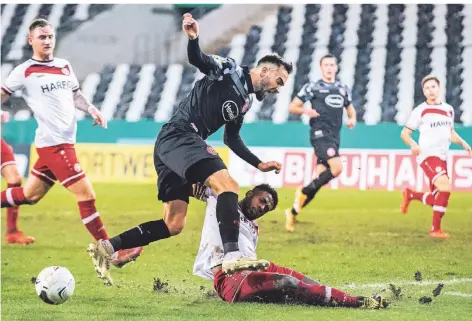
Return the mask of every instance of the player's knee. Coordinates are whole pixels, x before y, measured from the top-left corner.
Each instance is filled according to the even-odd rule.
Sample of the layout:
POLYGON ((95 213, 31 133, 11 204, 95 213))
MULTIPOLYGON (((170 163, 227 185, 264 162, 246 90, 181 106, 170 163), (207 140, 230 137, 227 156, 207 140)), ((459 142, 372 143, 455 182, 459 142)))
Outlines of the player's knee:
POLYGON ((340 160, 338 161, 332 163, 334 164, 330 165, 330 169, 333 176, 335 177, 339 176, 342 172, 343 170, 343 166, 340 160))
POLYGON ((451 185, 449 180, 447 176, 446 175, 442 175, 436 179, 435 183, 434 183, 438 191, 445 192, 451 192, 451 185))
POLYGON ((185 225, 186 219, 186 211, 183 211, 183 209, 171 209, 171 210, 167 212, 164 216, 164 221, 172 237, 173 236, 180 234, 183 230, 185 225))
POLYGON ((208 178, 206 183, 211 187, 214 192, 218 195, 225 192, 232 192, 237 194, 239 191, 239 186, 237 182, 231 177, 227 169, 223 169, 213 174, 208 178))
POLYGON ((165 222, 169 231, 170 235, 173 236, 180 234, 183 230, 185 225, 185 219, 164 219, 165 222))
POLYGON ((300 281, 294 277, 293 276, 285 275, 281 274, 275 281, 275 287, 284 291, 285 292, 289 293, 297 290, 300 281))

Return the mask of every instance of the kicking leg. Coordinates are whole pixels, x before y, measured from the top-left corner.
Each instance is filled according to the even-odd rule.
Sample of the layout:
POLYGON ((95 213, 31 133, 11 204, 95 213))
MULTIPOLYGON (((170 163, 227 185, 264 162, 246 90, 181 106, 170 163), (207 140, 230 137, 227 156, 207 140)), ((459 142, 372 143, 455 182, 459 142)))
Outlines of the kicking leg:
POLYGON ((434 198, 434 193, 426 192, 425 193, 421 192, 417 192, 412 190, 408 188, 406 188, 403 192, 403 199, 400 208, 402 213, 405 214, 408 212, 409 205, 411 201, 415 200, 420 201, 424 204, 432 207, 433 206, 435 197, 434 198))

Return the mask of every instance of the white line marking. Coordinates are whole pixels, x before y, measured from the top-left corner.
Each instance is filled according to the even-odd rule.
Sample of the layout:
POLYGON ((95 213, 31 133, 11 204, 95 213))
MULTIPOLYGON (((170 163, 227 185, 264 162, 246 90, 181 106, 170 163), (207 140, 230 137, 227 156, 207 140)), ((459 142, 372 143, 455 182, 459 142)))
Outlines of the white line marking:
POLYGON ((457 284, 468 283, 472 283, 472 278, 453 278, 455 279, 447 280, 425 281, 408 281, 404 280, 396 281, 392 281, 388 283, 382 283, 360 284, 350 284, 337 287, 340 288, 357 289, 370 288, 385 288, 389 286, 389 284, 394 284, 395 286, 402 285, 425 286, 437 285, 437 284, 441 283, 445 285, 457 284))
POLYGON ((445 295, 459 296, 462 297, 471 297, 472 299, 472 294, 457 292, 444 292, 445 295))

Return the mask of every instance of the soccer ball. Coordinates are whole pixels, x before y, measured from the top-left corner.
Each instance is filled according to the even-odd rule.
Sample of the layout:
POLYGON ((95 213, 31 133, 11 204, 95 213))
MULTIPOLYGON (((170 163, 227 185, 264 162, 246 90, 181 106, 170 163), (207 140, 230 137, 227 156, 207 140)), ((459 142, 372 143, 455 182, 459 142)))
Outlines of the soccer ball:
POLYGON ((75 281, 73 276, 67 268, 56 266, 50 266, 42 270, 37 277, 35 283, 36 291, 41 300, 49 304, 62 304, 71 297, 75 288, 75 281))

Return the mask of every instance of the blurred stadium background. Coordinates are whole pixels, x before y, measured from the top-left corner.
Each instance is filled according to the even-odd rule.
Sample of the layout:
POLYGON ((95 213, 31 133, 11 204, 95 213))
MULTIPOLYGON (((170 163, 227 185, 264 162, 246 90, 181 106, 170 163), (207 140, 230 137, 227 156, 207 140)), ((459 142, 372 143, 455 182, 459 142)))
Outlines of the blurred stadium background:
MULTIPOLYGON (((309 144, 307 120, 288 114, 289 102, 306 81, 320 77, 318 65, 320 57, 329 52, 338 57, 340 68, 339 78, 351 87, 359 124, 354 130, 342 129, 342 145, 346 168, 342 175, 331 183, 331 187, 377 188, 392 190, 410 186, 420 189, 427 188, 423 175, 399 138, 399 133, 413 107, 423 99, 420 81, 423 76, 433 73, 441 79, 445 101, 454 106, 457 130, 467 141, 472 142, 472 96, 466 93, 472 86, 472 5, 454 4, 383 4, 347 5, 337 4, 185 5, 23 4, 1 4, 1 76, 3 81, 13 67, 31 56, 31 50, 26 42, 27 26, 36 17, 46 17, 57 29, 57 56, 71 61, 85 94, 111 121, 107 131, 91 127, 91 120, 79 110, 78 148, 81 164, 93 181, 155 182, 155 175, 152 162, 152 145, 162 123, 169 119, 173 111, 202 75, 186 61, 186 39, 181 30, 181 14, 191 11, 199 21, 202 46, 205 52, 233 57, 237 62, 251 66, 263 55, 269 52, 277 52, 294 63, 295 73, 280 94, 255 103, 246 117, 242 133, 244 140, 264 159, 277 159, 285 164, 284 174, 276 176, 255 172, 250 166, 243 163, 223 146, 220 132, 209 138, 243 187, 267 181, 278 187, 299 185, 308 180, 314 167, 313 152, 309 144)), ((12 113, 14 121, 3 125, 3 137, 13 145, 25 177, 29 164, 35 159, 35 151, 31 148, 36 124, 20 93, 16 93, 2 108, 12 113)), ((454 190, 468 190, 472 189, 472 160, 461 151, 453 151, 449 164, 454 190)))

